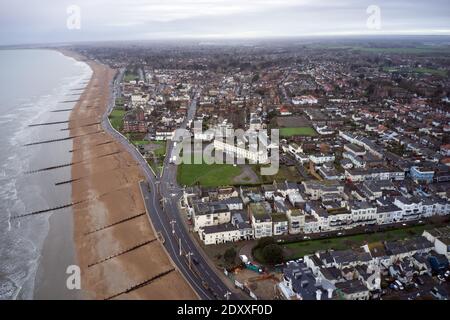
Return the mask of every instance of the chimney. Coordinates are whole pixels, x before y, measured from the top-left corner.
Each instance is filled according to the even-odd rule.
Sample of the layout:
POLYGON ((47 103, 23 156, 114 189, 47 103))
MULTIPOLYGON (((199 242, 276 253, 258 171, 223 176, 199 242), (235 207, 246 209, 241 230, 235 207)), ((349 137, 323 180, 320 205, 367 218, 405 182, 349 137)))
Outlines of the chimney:
POLYGON ((318 289, 317 291, 316 289, 316 300, 321 300, 322 291, 318 289))
POLYGON ((333 289, 332 288, 328 288, 327 292, 328 290, 328 299, 332 299, 333 291, 333 289))

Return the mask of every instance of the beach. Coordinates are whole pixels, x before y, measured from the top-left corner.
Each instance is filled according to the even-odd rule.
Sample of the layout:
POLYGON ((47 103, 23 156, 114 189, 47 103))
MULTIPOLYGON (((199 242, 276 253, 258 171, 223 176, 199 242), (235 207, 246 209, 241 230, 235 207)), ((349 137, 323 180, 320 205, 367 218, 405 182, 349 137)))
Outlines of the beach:
MULTIPOLYGON (((73 234, 77 262, 81 269, 82 297, 86 299, 197 299, 197 296, 176 268, 157 239, 144 208, 143 200, 139 188, 139 181, 143 180, 144 176, 136 161, 125 151, 123 147, 104 131, 101 125, 102 117, 106 111, 110 95, 110 86, 116 70, 92 61, 86 61, 93 72, 92 77, 71 113, 69 122, 70 136, 74 136, 72 155, 71 182, 72 190, 73 234)), ((79 60, 85 60, 73 52, 61 51, 66 55, 79 60)))

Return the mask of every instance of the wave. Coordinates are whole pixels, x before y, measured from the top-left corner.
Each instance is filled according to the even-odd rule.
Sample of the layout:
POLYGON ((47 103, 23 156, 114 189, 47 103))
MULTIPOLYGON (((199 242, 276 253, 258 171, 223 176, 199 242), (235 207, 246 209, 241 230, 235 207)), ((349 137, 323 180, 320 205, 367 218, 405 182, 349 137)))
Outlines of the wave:
MULTIPOLYGON (((34 129, 27 126, 34 123, 43 122, 54 116, 50 111, 58 108, 58 104, 74 89, 79 87, 86 77, 91 77, 92 71, 87 64, 67 58, 72 73, 59 79, 58 85, 49 87, 47 91, 39 96, 24 96, 24 91, 16 100, 14 106, 0 116, 0 134, 8 139, 2 139, 0 146, 2 152, 0 156, 0 299, 32 299, 36 281, 36 275, 41 257, 43 245, 49 230, 49 220, 51 214, 42 215, 27 219, 11 221, 11 216, 33 210, 33 207, 43 207, 50 206, 60 200, 54 198, 49 192, 49 177, 36 175, 28 177, 23 175, 36 161, 46 160, 41 148, 23 148, 24 144, 34 140, 40 135, 48 133, 52 129, 38 127, 34 129)), ((70 162, 71 156, 68 152, 67 158, 70 162)), ((68 118, 68 113, 60 116, 68 118)), ((56 159, 61 162, 67 159, 56 159)), ((47 69, 52 70, 50 64, 47 69)), ((64 196, 70 197, 71 193, 64 196)))

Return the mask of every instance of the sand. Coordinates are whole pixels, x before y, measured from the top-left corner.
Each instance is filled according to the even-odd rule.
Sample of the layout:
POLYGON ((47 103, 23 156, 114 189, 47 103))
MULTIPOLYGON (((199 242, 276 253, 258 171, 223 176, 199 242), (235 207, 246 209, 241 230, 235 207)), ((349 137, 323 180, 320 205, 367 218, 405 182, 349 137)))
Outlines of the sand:
MULTIPOLYGON (((83 125, 101 122, 101 118, 107 107, 110 84, 115 74, 115 70, 92 61, 87 61, 93 71, 92 78, 70 116, 70 134, 80 136, 73 140, 73 154, 72 179, 78 179, 72 182, 72 198, 75 203, 82 202, 73 206, 74 236, 77 259, 82 275, 81 281, 84 298, 89 299, 197 299, 198 297, 176 268, 164 250, 161 243, 157 240, 146 214, 138 183, 145 178, 142 171, 129 153, 97 124, 88 126, 83 125), (109 141, 113 143, 97 145, 109 141)), ((83 61, 78 55, 72 52, 62 51, 67 55, 83 61)))

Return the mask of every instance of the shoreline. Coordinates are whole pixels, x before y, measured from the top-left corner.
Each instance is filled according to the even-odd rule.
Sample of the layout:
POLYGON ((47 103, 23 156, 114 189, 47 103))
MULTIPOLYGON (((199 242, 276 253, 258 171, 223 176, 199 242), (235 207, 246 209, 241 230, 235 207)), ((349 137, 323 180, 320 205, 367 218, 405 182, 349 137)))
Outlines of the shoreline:
POLYGON ((112 94, 110 86, 116 74, 115 70, 94 61, 88 60, 76 53, 63 49, 58 51, 65 55, 88 64, 93 72, 89 83, 71 112, 69 118, 71 124, 70 135, 83 135, 73 140, 72 161, 78 163, 71 168, 72 184, 72 201, 77 204, 73 206, 74 231, 73 236, 77 260, 81 269, 81 285, 85 293, 84 298, 101 299, 197 299, 196 295, 179 272, 172 264, 163 247, 157 239, 151 224, 146 216, 143 201, 138 184, 144 177, 140 167, 121 145, 106 133, 101 124, 105 112, 112 94), (146 284, 128 292, 129 289, 142 283, 146 284))

